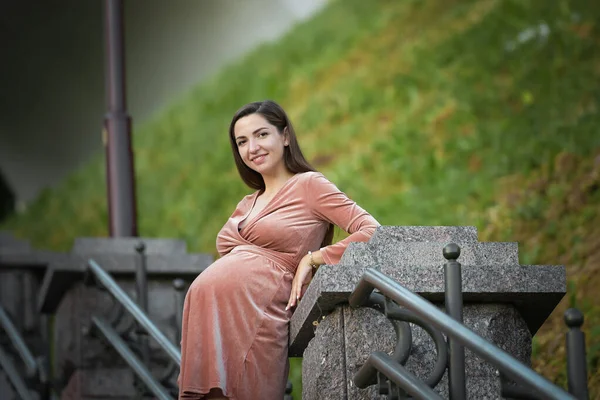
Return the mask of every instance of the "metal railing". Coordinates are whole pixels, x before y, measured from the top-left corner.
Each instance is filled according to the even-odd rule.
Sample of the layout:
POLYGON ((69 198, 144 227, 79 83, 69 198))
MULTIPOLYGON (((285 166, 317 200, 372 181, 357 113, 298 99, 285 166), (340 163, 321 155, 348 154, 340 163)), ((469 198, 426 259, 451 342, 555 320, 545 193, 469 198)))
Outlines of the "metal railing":
MULTIPOLYGON (((148 391, 161 400, 169 400, 177 397, 177 386, 173 383, 175 374, 179 371, 181 360, 181 351, 156 325, 148 316, 148 298, 145 244, 141 242, 136 245, 135 249, 139 256, 135 273, 136 292, 137 302, 133 300, 119 285, 93 258, 88 261, 86 283, 90 284, 94 283, 111 294, 116 303, 116 309, 107 320, 96 315, 92 316, 91 321, 92 325, 88 332, 91 336, 99 333, 115 349, 132 370, 137 378, 136 384, 142 392, 148 391), (151 336, 168 357, 169 361, 157 380, 150 371, 151 360, 148 336, 151 336), (132 316, 135 323, 127 325, 120 330, 112 327, 117 325, 123 314, 124 309, 132 316), (133 335, 134 339, 130 340, 133 335)), ((175 279, 174 286, 179 298, 186 286, 180 279, 175 279)), ((183 310, 176 309, 177 320, 182 319, 178 314, 183 310)))
MULTIPOLYGON (((87 269, 88 275, 86 279, 88 284, 94 283, 110 293, 117 302, 117 308, 108 321, 97 316, 92 316, 91 320, 93 329, 89 329, 89 334, 101 333, 104 338, 119 354, 133 371, 144 387, 160 400, 168 400, 177 397, 177 386, 172 384, 175 373, 179 372, 181 361, 181 351, 178 346, 174 345, 148 317, 148 298, 145 244, 141 242, 136 245, 136 250, 139 255, 136 272, 136 286, 137 302, 135 302, 103 268, 91 258, 88 262, 87 269), (170 359, 168 366, 163 370, 159 379, 155 378, 149 370, 151 362, 147 335, 151 336, 170 359), (130 324, 119 332, 114 327, 123 315, 123 308, 131 315, 138 326, 130 324), (124 339, 134 328, 138 338, 134 343, 129 343, 124 339)), ((176 302, 175 319, 177 327, 181 326, 183 306, 186 285, 182 279, 176 279, 172 282, 177 295, 176 302)), ((292 384, 288 381, 285 392, 284 400, 291 400, 292 384)), ((181 339, 181 331, 177 328, 177 340, 181 339)))
POLYGON ((433 391, 445 369, 445 365, 440 374, 437 367, 442 364, 446 349, 440 344, 435 329, 443 332, 448 338, 448 387, 450 399, 467 399, 466 386, 464 348, 468 349, 495 367, 500 377, 507 377, 517 384, 501 380, 501 395, 521 399, 573 399, 588 400, 587 378, 584 335, 580 329, 583 322, 583 315, 575 309, 569 309, 565 315, 566 322, 570 329, 567 335, 568 392, 543 377, 505 351, 486 340, 462 324, 462 299, 461 266, 457 261, 461 249, 455 243, 444 247, 445 267, 445 295, 446 313, 422 297, 412 292, 377 270, 367 269, 349 299, 350 305, 354 307, 366 306, 381 310, 390 320, 411 322, 423 327, 433 338, 437 348, 438 358, 433 379, 420 380, 403 366, 408 357, 406 349, 410 348, 411 335, 399 335, 397 330, 398 341, 397 350, 392 356, 379 352, 373 353, 355 375, 354 382, 361 389, 379 382, 379 393, 394 399, 409 395, 417 399, 436 399, 441 397, 433 391), (373 292, 377 289, 381 294, 373 292))
POLYGON ((34 399, 35 398, 31 389, 32 386, 38 386, 36 391, 43 398, 50 398, 48 376, 43 358, 36 358, 28 346, 9 316, 6 310, 0 304, 0 326, 5 333, 14 350, 16 355, 24 365, 24 378, 21 374, 6 349, 0 344, 0 366, 7 376, 11 384, 19 396, 24 400, 34 399))

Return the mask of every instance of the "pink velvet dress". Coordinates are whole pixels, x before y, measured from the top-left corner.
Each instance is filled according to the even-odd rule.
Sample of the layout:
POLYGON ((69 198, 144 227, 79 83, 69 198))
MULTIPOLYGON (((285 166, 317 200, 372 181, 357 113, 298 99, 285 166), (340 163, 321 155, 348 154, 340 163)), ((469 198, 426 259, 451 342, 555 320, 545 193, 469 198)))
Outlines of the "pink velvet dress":
POLYGON ((221 388, 225 396, 233 400, 282 400, 287 379, 288 361, 289 321, 293 310, 285 310, 291 291, 291 286, 298 263, 307 252, 319 249, 329 224, 333 223, 351 234, 343 240, 320 249, 326 264, 337 264, 349 242, 368 241, 379 223, 319 172, 306 172, 292 176, 262 210, 239 231, 239 224, 247 218, 258 196, 259 191, 244 197, 217 236, 217 249, 221 257, 196 278, 189 289, 184 303, 181 346, 182 360, 179 381, 180 398, 189 398, 208 393, 211 388, 221 388))

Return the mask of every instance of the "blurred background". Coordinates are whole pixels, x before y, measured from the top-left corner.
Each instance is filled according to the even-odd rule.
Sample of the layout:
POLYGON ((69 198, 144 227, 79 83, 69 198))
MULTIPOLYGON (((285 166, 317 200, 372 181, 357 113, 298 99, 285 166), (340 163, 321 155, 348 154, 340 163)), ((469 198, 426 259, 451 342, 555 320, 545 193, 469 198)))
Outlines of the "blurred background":
MULTIPOLYGON (((36 1, 30 2, 2 1, 0 40, 4 62, 0 64, 0 81, 2 85, 0 140, 0 166, 5 186, 13 194, 16 209, 23 209, 46 187, 53 187, 72 171, 88 161, 91 155, 102 150, 101 132, 103 115, 105 111, 104 72, 105 61, 103 15, 105 2, 98 0, 88 1, 67 0, 59 2, 36 1)), ((294 1, 290 0, 257 0, 251 1, 181 0, 170 2, 155 0, 127 0, 125 4, 125 26, 128 108, 136 124, 148 120, 152 115, 218 69, 261 43, 275 40, 294 26, 296 22, 308 18, 325 4, 325 0, 294 1)))
MULTIPOLYGON (((304 152, 315 166, 385 225, 472 225, 478 228, 481 241, 519 241, 521 264, 564 264, 568 272, 569 292, 534 339, 533 368, 560 385, 566 385, 562 314, 568 306, 584 311, 591 396, 600 396, 600 301, 595 291, 600 283, 600 3, 580 0, 530 1, 345 0, 159 1, 127 0, 126 5, 126 52, 128 109, 132 117, 140 236, 185 238, 190 250, 215 254, 215 236, 241 197, 251 192, 237 176, 226 132, 232 114, 246 102, 269 98, 279 102, 290 114, 304 152)), ((3 2, 1 15, 3 60, 0 67, 3 92, 0 125, 0 226, 40 248, 67 251, 77 236, 108 236, 105 172, 101 132, 105 109, 102 1, 3 2)), ((299 360, 293 360, 294 395, 300 395, 299 360)))

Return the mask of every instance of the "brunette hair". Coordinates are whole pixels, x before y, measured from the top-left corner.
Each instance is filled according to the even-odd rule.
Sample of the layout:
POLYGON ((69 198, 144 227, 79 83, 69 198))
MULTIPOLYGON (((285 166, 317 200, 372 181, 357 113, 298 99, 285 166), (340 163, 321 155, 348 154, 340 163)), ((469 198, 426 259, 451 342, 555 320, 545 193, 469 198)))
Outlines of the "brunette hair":
MULTIPOLYGON (((316 171, 305 158, 299 146, 293 126, 287 114, 280 105, 270 100, 248 103, 240 108, 234 115, 230 124, 229 131, 230 142, 235 163, 238 171, 245 184, 251 188, 263 191, 265 190, 265 184, 261 174, 247 166, 241 158, 235 138, 234 128, 237 121, 246 116, 257 113, 263 116, 271 125, 275 126, 280 134, 287 134, 288 146, 284 146, 284 163, 288 171, 295 174, 305 172, 316 171)), ((334 225, 330 224, 322 244, 322 247, 332 243, 334 230, 334 225)))

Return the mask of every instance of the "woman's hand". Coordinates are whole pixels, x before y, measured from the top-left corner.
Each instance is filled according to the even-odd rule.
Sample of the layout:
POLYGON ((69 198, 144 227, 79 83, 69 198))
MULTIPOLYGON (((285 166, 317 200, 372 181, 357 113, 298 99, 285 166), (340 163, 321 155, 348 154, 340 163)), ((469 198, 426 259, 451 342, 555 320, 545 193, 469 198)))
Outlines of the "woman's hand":
POLYGON ((303 294, 303 287, 309 284, 312 278, 312 272, 313 268, 310 264, 310 260, 308 254, 302 258, 297 268, 295 276, 292 283, 292 288, 290 296, 286 310, 287 310, 297 305, 297 302, 302 298, 303 294))

